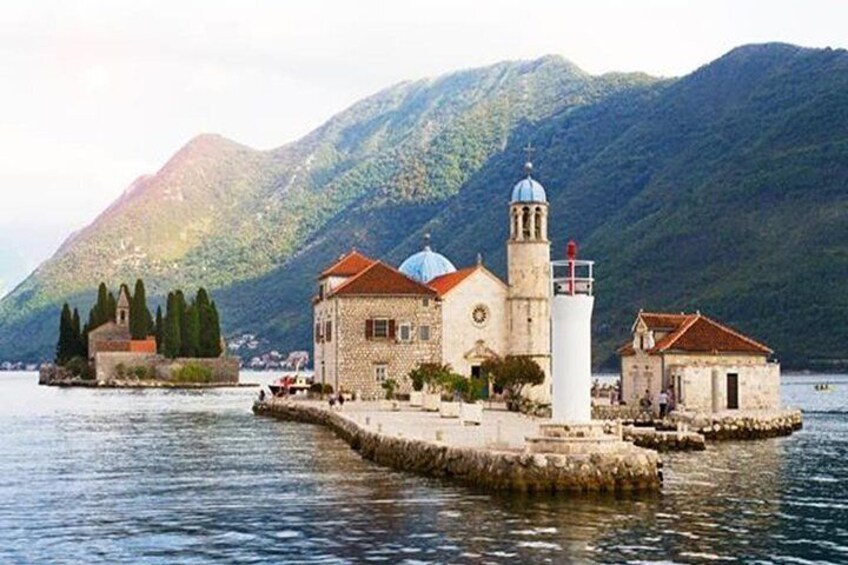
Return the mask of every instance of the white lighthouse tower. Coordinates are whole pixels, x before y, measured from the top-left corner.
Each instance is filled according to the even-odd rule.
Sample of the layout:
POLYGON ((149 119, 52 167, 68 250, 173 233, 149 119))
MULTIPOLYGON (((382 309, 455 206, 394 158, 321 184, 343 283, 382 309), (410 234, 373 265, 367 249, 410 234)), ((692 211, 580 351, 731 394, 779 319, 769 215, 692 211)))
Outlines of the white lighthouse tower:
POLYGON ((577 260, 577 244, 569 240, 566 261, 552 261, 551 348, 552 378, 552 421, 587 425, 591 420, 591 322, 594 303, 593 286, 593 261, 577 260))

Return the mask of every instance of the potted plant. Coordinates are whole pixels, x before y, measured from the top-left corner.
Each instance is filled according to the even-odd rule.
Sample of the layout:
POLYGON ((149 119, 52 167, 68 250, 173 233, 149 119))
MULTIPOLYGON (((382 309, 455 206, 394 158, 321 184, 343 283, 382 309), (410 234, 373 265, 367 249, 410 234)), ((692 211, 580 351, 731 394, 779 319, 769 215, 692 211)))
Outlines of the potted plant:
POLYGON ((452 398, 448 401, 442 400, 439 411, 442 418, 460 418, 460 404, 459 400, 461 396, 461 391, 465 386, 466 378, 461 375, 451 373, 445 377, 442 383, 442 390, 452 398))
POLYGON ((409 372, 408 377, 410 379, 412 386, 412 392, 410 392, 410 397, 409 402, 411 407, 422 407, 424 394, 423 389, 426 382, 426 372, 423 365, 420 365, 409 372))
POLYGON ((523 395, 525 388, 540 385, 544 382, 544 372, 538 364, 530 356, 509 355, 503 358, 496 358, 485 361, 481 366, 482 374, 503 390, 506 399, 507 409, 511 411, 520 411, 522 405, 523 395))
POLYGON ((473 424, 478 425, 482 424, 483 404, 479 402, 483 387, 483 383, 475 379, 463 379, 463 383, 460 386, 459 392, 461 397, 460 410, 460 421, 465 425, 473 424))
POLYGON ((384 381, 381 385, 385 392, 385 399, 381 401, 381 409, 391 411, 397 411, 400 409, 399 404, 395 399, 395 391, 398 384, 396 380, 391 378, 384 381))
POLYGON ((424 411, 439 411, 443 384, 450 376, 452 372, 450 365, 434 363, 423 363, 418 365, 409 375, 413 388, 421 386, 421 406, 424 411))

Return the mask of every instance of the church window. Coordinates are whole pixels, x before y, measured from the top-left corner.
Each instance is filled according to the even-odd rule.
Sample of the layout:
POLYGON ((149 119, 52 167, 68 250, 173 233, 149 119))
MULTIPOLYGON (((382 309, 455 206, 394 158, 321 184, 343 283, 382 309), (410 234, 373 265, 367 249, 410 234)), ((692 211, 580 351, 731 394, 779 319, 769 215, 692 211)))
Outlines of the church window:
POLYGON ((523 239, 528 239, 531 237, 530 226, 530 211, 529 207, 524 207, 522 210, 522 235, 523 239))
POLYGON ((422 341, 430 341, 430 325, 421 325, 419 328, 419 339, 422 341))
POLYGON ((386 381, 388 373, 388 368, 386 364, 378 364, 374 366, 374 372, 376 381, 381 383, 386 381))
POLYGON ((332 321, 329 320, 325 322, 324 327, 324 337, 327 342, 331 342, 332 340, 332 321))
POLYGON ((321 323, 320 322, 316 322, 315 327, 315 335, 314 339, 316 343, 322 341, 321 323))
POLYGON ((378 318, 374 319, 373 332, 373 338, 389 338, 389 320, 384 318, 378 318))
POLYGON ((429 307, 430 298, 424 298, 422 301, 422 306, 426 308, 427 307, 429 307))
POLYGON ((407 342, 411 341, 412 333, 410 324, 401 324, 399 327, 399 340, 403 342, 407 342))
POLYGON ((472 320, 476 326, 483 326, 487 321, 489 317, 489 311, 487 307, 482 304, 478 304, 473 308, 472 313, 472 320))
POLYGON ((542 239, 542 213, 541 208, 537 207, 535 210, 535 237, 538 241, 542 239))

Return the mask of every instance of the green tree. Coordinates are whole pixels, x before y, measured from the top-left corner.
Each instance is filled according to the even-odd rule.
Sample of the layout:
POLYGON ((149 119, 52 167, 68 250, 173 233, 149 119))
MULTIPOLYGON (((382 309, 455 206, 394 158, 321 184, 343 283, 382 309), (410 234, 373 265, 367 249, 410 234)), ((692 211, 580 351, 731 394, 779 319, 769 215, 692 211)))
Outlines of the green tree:
POLYGON ((73 357, 74 347, 73 321, 69 306, 66 302, 62 308, 60 316, 59 335, 56 350, 55 363, 61 366, 68 362, 73 357))
POLYGON ((98 293, 96 302, 90 311, 88 323, 89 331, 94 329, 109 321, 112 315, 109 314, 109 294, 108 289, 105 283, 101 282, 98 288, 98 293))
POLYGON ((115 322, 116 318, 117 302, 113 293, 110 291, 107 296, 106 302, 106 306, 104 314, 106 318, 104 323, 110 321, 115 322))
POLYGON ((211 311, 210 324, 211 332, 209 340, 209 348, 206 356, 212 358, 218 357, 222 355, 221 342, 221 336, 220 321, 218 311, 215 302, 211 301, 211 311))
POLYGON ((442 390, 447 383, 450 382, 454 374, 452 368, 449 364, 429 363, 419 363, 416 368, 410 371, 407 376, 411 381, 413 390, 420 391, 426 387, 429 393, 442 390))
POLYGON ((74 308, 72 318, 72 334, 73 340, 72 344, 73 354, 74 357, 86 357, 86 345, 85 347, 86 335, 82 332, 79 312, 77 308, 74 308))
POLYGON ((212 358, 220 356, 221 352, 220 341, 220 326, 217 311, 213 304, 210 300, 207 292, 204 288, 200 288, 197 293, 195 301, 199 316, 200 335, 198 352, 198 356, 203 357, 212 358))
POLYGON ((502 388, 507 394, 507 407, 515 412, 518 408, 518 403, 524 388, 528 386, 541 385, 544 381, 544 372, 535 360, 528 356, 516 355, 509 355, 504 358, 487 359, 481 366, 482 375, 489 377, 495 385, 502 388))
POLYGON ((186 314, 187 324, 186 322, 187 334, 183 342, 188 344, 184 349, 184 357, 201 357, 200 346, 200 319, 197 304, 193 302, 188 308, 186 314))
POLYGON ((168 294, 166 309, 166 315, 164 324, 162 352, 166 357, 175 358, 180 355, 181 345, 181 326, 180 313, 175 294, 173 292, 168 294))
POLYGON ((177 290, 174 292, 175 304, 178 314, 181 340, 180 345, 179 356, 184 357, 191 357, 193 353, 190 337, 188 314, 188 307, 182 290, 177 290))
POLYGON ((157 306, 154 330, 157 346, 157 352, 162 353, 163 347, 164 327, 164 323, 161 306, 157 306))
POLYGON ((139 340, 146 339, 149 334, 152 324, 151 315, 147 305, 145 288, 142 280, 138 279, 135 284, 135 291, 132 296, 130 303, 130 333, 133 339, 139 340))

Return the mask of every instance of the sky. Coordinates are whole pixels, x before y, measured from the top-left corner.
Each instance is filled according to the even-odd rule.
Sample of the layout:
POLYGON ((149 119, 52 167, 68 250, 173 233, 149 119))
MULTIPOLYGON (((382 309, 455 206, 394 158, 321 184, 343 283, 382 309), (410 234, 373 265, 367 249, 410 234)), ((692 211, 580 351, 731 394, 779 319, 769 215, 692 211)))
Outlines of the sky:
POLYGON ((395 83, 498 62, 560 54, 592 74, 614 71, 641 71, 660 76, 683 76, 741 44, 779 40, 811 47, 847 47, 848 2, 840 0, 710 0, 706 1, 596 0, 445 1, 441 0, 159 1, 56 1, 5 2, 0 14, 0 296, 9 291, 53 252, 70 233, 87 225, 138 176, 157 171, 183 144, 200 133, 216 133, 258 149, 272 148, 299 138, 362 97, 395 83))

